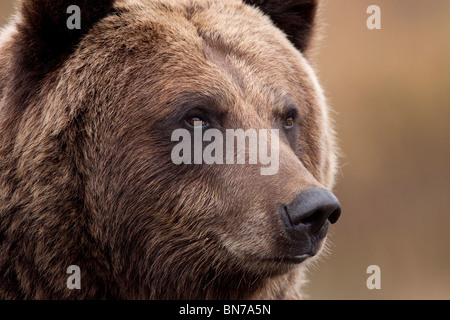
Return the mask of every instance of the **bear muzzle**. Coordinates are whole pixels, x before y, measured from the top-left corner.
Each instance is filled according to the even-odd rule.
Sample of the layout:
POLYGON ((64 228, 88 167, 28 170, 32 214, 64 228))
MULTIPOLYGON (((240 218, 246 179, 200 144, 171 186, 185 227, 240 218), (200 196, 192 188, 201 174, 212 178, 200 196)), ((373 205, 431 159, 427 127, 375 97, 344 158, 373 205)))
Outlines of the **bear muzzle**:
POLYGON ((326 189, 322 188, 303 190, 290 204, 283 204, 279 206, 280 217, 289 240, 289 247, 286 254, 282 260, 288 262, 295 263, 299 263, 317 254, 321 247, 321 244, 327 233, 329 223, 333 224, 337 222, 341 214, 341 207, 339 201, 333 193, 326 189))

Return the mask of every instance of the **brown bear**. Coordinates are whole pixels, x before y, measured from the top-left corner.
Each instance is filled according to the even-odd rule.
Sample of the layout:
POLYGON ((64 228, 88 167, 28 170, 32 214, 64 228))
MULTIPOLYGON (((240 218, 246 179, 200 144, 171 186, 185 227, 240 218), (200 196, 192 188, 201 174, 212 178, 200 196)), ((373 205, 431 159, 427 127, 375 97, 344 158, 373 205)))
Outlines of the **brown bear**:
POLYGON ((336 222, 340 214, 339 202, 329 190, 333 187, 337 161, 334 135, 324 95, 308 57, 316 23, 317 0, 23 0, 16 15, 1 34, 0 47, 0 299, 296 299, 302 297, 301 288, 305 267, 323 251, 329 224, 336 222), (183 129, 191 133, 209 128, 221 132, 231 129, 278 130, 279 170, 273 175, 261 175, 262 163, 228 164, 175 164, 171 156, 176 142, 171 139, 174 130, 183 129), (79 271, 79 288, 70 287, 68 267, 76 265, 79 271), (68 20, 79 18, 79 27, 69 28, 68 20))

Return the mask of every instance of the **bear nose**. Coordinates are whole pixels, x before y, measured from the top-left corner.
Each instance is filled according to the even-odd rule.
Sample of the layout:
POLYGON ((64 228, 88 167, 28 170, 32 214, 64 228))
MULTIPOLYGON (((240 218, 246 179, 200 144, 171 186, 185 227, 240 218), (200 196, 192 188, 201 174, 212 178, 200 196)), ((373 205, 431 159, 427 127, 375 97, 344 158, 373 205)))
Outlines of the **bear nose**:
POLYGON ((281 205, 280 210, 281 217, 287 231, 294 238, 302 238, 306 235, 317 235, 321 238, 325 236, 327 230, 324 227, 328 221, 333 224, 336 223, 340 216, 341 212, 341 207, 339 201, 333 193, 326 189, 322 188, 305 190, 288 205, 281 205))

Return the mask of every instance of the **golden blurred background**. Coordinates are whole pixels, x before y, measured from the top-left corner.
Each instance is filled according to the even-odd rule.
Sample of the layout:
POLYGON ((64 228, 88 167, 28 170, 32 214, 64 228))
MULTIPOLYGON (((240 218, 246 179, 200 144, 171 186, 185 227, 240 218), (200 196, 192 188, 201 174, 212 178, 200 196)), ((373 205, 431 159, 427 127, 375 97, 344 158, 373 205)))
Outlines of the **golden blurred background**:
POLYGON ((323 17, 327 24, 317 62, 322 83, 337 114, 335 118, 343 155, 336 193, 342 204, 344 214, 333 228, 332 253, 311 272, 309 290, 311 299, 450 299, 450 0, 327 0, 324 7, 323 17), (369 30, 366 26, 367 8, 375 3, 381 10, 381 30, 369 30), (366 268, 371 265, 378 265, 381 269, 381 290, 368 290, 366 268))
MULTIPOLYGON (((450 0, 325 0, 322 15, 325 22, 324 38, 315 61, 330 104, 336 112, 334 116, 343 154, 336 194, 341 201, 344 213, 338 223, 331 228, 331 253, 310 270, 309 281, 306 290, 310 299, 450 299, 450 29, 450 0), (369 15, 365 9, 374 4, 381 8, 381 30, 370 30, 365 26, 369 15), (381 289, 369 290, 365 283, 370 275, 365 272, 369 265, 378 265, 381 270, 381 289)), ((14 0, 0 0, 0 26, 6 24, 8 17, 13 11, 14 0)))

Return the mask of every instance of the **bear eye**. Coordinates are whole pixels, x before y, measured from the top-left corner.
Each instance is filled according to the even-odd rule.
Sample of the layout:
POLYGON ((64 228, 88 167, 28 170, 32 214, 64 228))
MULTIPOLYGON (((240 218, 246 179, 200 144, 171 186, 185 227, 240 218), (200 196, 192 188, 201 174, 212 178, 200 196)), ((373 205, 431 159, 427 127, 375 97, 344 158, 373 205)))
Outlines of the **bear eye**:
POLYGON ((293 128, 295 123, 294 122, 294 118, 292 117, 288 117, 290 118, 285 119, 284 123, 284 127, 285 129, 289 129, 293 128))
POLYGON ((196 128, 197 127, 205 127, 209 124, 206 121, 199 117, 198 117, 192 116, 194 117, 189 117, 185 119, 186 123, 192 127, 196 128))

